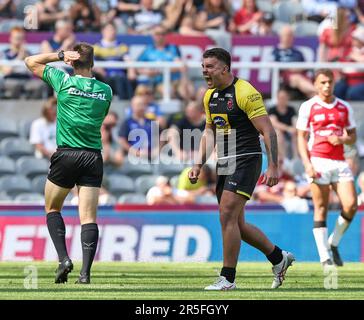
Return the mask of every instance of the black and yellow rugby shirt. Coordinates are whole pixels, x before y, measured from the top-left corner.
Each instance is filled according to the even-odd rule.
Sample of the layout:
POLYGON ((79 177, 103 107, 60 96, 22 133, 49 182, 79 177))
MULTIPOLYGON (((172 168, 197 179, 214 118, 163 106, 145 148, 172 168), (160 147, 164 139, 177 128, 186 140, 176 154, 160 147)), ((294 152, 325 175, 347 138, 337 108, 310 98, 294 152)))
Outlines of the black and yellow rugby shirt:
POLYGON ((216 125, 218 158, 231 157, 254 153, 261 153, 261 149, 259 139, 259 133, 250 120, 258 116, 267 115, 262 96, 250 83, 241 79, 235 78, 232 84, 223 90, 213 89, 208 89, 204 96, 204 104, 206 115, 206 123, 216 125), (219 137, 223 138, 223 149, 222 147, 222 141, 219 137), (231 143, 235 141, 235 144, 231 143))

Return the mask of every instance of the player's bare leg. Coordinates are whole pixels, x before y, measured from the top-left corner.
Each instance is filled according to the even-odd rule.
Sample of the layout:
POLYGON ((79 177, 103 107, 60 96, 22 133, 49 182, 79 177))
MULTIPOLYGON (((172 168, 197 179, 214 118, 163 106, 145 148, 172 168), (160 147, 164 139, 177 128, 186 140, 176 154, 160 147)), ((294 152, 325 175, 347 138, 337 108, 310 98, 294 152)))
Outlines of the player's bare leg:
POLYGON ((333 184, 333 188, 336 192, 339 198, 342 207, 342 211, 336 222, 334 230, 330 236, 328 240, 333 256, 334 263, 338 266, 343 266, 343 262, 341 258, 338 250, 338 246, 340 242, 342 237, 350 225, 351 222, 354 217, 357 210, 357 197, 353 181, 344 181, 337 183, 333 184))
POLYGON ((219 207, 223 241, 223 267, 221 271, 220 276, 216 283, 205 288, 205 290, 228 290, 235 289, 235 279, 236 267, 240 250, 241 243, 241 239, 238 220, 241 211, 242 211, 247 200, 242 196, 230 191, 224 190, 222 194, 219 207))
POLYGON ((274 279, 272 284, 272 288, 275 289, 282 285, 288 267, 292 265, 292 263, 295 259, 293 255, 289 252, 283 251, 278 247, 273 244, 261 230, 253 225, 246 223, 244 216, 244 211, 241 211, 239 219, 239 227, 241 235, 241 239, 250 245, 254 247, 264 253, 273 266, 272 269, 274 275, 274 279))
POLYGON ((330 185, 320 185, 315 183, 311 183, 311 191, 314 207, 314 225, 313 232, 319 255, 320 261, 323 265, 333 265, 332 260, 330 254, 330 248, 328 242, 328 234, 326 222, 328 207, 330 191, 330 185))
POLYGON ((72 271, 73 265, 71 260, 68 255, 66 246, 65 235, 66 231, 64 222, 61 213, 64 201, 66 197, 71 189, 58 186, 47 179, 45 187, 45 210, 47 214, 47 226, 58 255, 59 261, 59 265, 56 271, 55 283, 63 283, 68 281, 68 273, 72 271))
POLYGON ((83 255, 83 261, 79 279, 78 279, 77 283, 84 284, 90 283, 90 272, 91 268, 97 248, 98 239, 99 235, 98 227, 96 223, 96 218, 99 194, 101 188, 92 187, 78 186, 79 196, 79 213, 81 225, 81 243, 83 255))

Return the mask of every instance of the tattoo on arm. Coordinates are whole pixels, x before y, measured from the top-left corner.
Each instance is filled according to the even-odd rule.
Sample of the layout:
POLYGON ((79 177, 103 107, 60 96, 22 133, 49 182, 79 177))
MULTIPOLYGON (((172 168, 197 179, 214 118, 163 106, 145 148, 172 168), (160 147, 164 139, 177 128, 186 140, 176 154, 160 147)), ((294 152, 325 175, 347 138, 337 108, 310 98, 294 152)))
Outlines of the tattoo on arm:
POLYGON ((272 162, 274 165, 278 165, 278 149, 277 136, 275 132, 276 131, 271 131, 269 135, 270 145, 270 153, 272 162))

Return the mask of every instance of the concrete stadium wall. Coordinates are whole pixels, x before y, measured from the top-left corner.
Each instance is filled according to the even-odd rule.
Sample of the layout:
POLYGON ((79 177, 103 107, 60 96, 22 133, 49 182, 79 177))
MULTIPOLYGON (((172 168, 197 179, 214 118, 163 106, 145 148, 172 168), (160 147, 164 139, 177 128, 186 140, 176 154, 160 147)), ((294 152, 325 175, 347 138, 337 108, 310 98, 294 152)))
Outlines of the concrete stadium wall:
MULTIPOLYGON (((222 245, 220 224, 217 210, 142 210, 119 209, 110 207, 100 209, 98 220, 100 231, 100 239, 96 260, 103 261, 211 261, 222 261, 222 245)), ((47 230, 43 210, 40 206, 36 209, 5 209, 0 211, 0 261, 52 260, 56 260, 55 251, 47 230)), ((308 261, 318 261, 318 256, 312 232, 312 214, 288 214, 280 210, 247 210, 246 221, 257 225, 268 235, 271 240, 282 248, 292 251, 299 262, 308 261)), ((341 252, 344 260, 353 262, 364 261, 364 211, 358 213, 341 244, 341 252)), ((71 257, 75 260, 81 260, 80 233, 80 228, 76 210, 72 208, 63 212, 67 228, 67 243, 71 257)), ((243 242, 240 255, 240 261, 266 261, 264 255, 243 242)), ((329 231, 333 229, 338 212, 330 212, 328 220, 329 231)))

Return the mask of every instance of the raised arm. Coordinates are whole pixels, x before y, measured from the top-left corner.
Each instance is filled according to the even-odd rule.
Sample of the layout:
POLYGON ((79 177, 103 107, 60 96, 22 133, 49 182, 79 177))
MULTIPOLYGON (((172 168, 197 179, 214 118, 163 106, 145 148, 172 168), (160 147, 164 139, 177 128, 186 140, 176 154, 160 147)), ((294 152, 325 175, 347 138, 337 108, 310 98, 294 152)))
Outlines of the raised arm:
POLYGON ((277 136, 272 124, 268 115, 263 115, 251 119, 251 121, 255 127, 263 136, 268 158, 268 167, 267 171, 264 176, 263 183, 265 183, 269 186, 275 186, 278 182, 278 149, 277 136))
MULTIPOLYGON (((47 63, 53 62, 60 61, 58 54, 59 53, 42 53, 44 54, 40 54, 27 57, 24 60, 27 67, 31 72, 40 78, 42 78, 45 67, 47 63)), ((72 65, 72 61, 78 60, 80 56, 77 51, 65 51, 64 53, 64 57, 63 61, 67 64, 72 65)))

